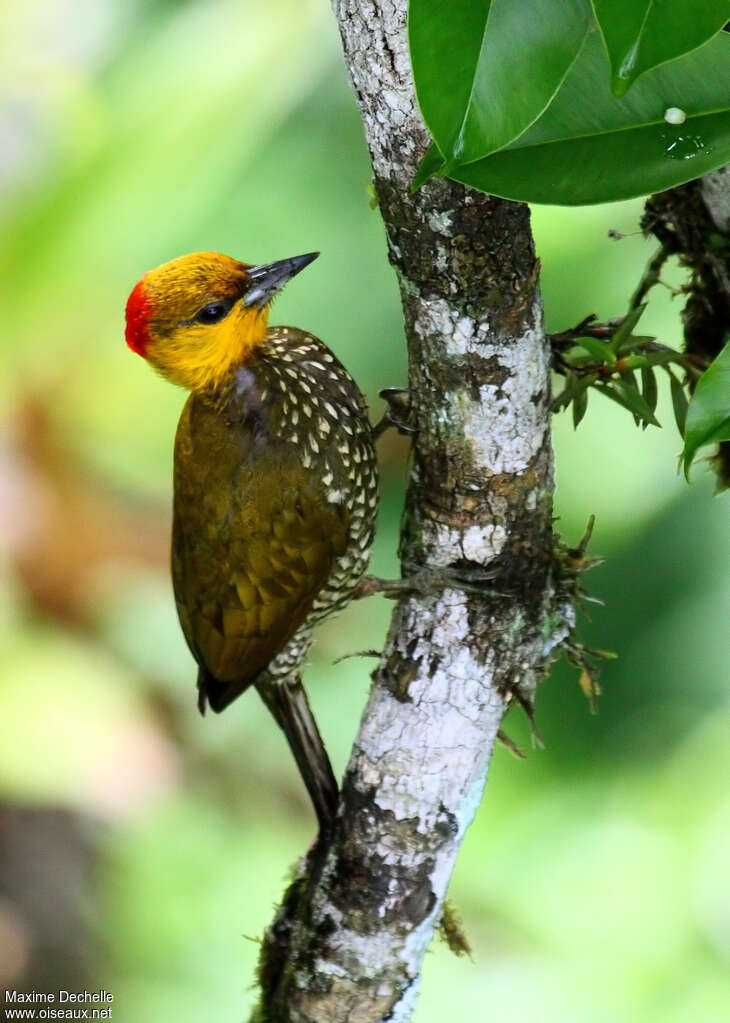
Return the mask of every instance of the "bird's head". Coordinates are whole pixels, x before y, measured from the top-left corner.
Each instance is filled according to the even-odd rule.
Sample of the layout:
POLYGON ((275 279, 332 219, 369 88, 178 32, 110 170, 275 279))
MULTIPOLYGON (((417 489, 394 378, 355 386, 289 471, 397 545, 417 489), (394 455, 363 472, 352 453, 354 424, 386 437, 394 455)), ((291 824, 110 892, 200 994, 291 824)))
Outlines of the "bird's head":
POLYGON ((251 355, 265 338, 270 303, 288 281, 318 256, 312 253, 254 267, 217 253, 203 252, 179 257, 148 272, 131 291, 126 308, 126 340, 129 347, 149 361, 157 370, 174 383, 194 391, 213 390, 251 355))

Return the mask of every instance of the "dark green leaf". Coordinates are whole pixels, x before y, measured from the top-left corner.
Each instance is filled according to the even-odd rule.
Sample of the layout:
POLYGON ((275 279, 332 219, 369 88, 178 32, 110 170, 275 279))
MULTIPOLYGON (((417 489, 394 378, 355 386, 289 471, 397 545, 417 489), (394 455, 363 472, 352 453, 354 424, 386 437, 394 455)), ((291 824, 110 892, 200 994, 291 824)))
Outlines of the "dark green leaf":
POLYGON ((597 388, 602 393, 624 407, 641 420, 656 426, 661 425, 637 390, 627 387, 622 381, 614 381, 609 384, 605 384, 597 388))
POLYGON ((644 303, 629 311, 613 335, 611 341, 612 350, 617 354, 623 351, 631 335, 634 328, 643 314, 647 303, 644 303))
POLYGON ((622 96, 639 76, 659 65, 675 59, 700 46, 717 33, 730 18, 730 3, 725 0, 616 0, 591 0, 603 36, 611 67, 612 88, 616 96, 622 96))
POLYGON ((589 337, 577 338, 576 344, 590 354, 593 359, 601 364, 612 364, 616 362, 616 358, 610 344, 597 338, 589 337))
POLYGON ((688 400, 681 382, 677 378, 668 368, 667 370, 670 380, 671 395, 675 420, 680 436, 684 437, 686 419, 688 404, 688 400))
MULTIPOLYGON (((642 388, 642 396, 647 405, 651 410, 653 414, 656 409, 658 397, 658 391, 656 379, 653 368, 645 365, 641 368, 642 388)), ((646 429, 647 423, 643 420, 641 428, 646 429)))
POLYGON ((657 383, 654 371, 652 367, 647 366, 641 369, 642 385, 642 395, 647 405, 652 412, 656 410, 658 398, 658 390, 657 383))
POLYGON ((666 365, 673 362, 682 363, 682 357, 681 353, 667 349, 668 350, 648 351, 644 353, 644 357, 650 365, 666 365))
POLYGON ((408 21, 411 59, 419 104, 427 127, 447 160, 467 164, 499 149, 519 136, 546 109, 579 52, 592 18, 587 0, 531 0, 529 7, 511 0, 452 0, 447 5, 428 0, 410 0, 408 21))
POLYGON ((614 201, 668 189, 730 162, 730 35, 722 32, 700 50, 644 75, 621 101, 609 92, 607 59, 597 32, 592 34, 550 107, 540 119, 506 149, 480 161, 451 171, 449 176, 486 192, 510 199, 568 205, 614 201), (665 109, 679 104, 687 114, 686 123, 677 127, 664 122, 665 109))
POLYGON ((689 469, 697 450, 706 445, 730 440, 730 343, 728 343, 698 381, 687 411, 683 457, 685 474, 688 478, 689 469))
POLYGON ((554 396, 551 403, 551 412, 555 414, 559 413, 569 402, 569 396, 566 400, 566 391, 565 388, 559 394, 554 396))
POLYGON ((567 372, 565 378, 565 385, 563 390, 556 396, 552 399, 551 409, 554 414, 567 407, 577 392, 578 386, 578 379, 573 373, 567 372))
POLYGON ((573 421, 574 429, 576 429, 584 417, 587 408, 588 400, 588 389, 586 386, 576 395, 573 401, 573 421))
POLYGON ((657 341, 654 336, 644 336, 631 334, 622 341, 620 348, 622 354, 634 351, 639 348, 643 348, 648 343, 657 341))
POLYGON ((411 192, 417 191, 430 177, 439 172, 444 165, 445 161, 441 153, 435 143, 431 143, 419 165, 410 188, 411 192))
MULTIPOLYGON (((640 398, 639 385, 636 376, 632 370, 623 369, 620 373, 620 381, 613 381, 621 393, 631 392, 632 397, 635 395, 640 398)), ((643 425, 644 429, 650 421, 637 412, 633 412, 636 427, 643 425)))
POLYGON ((570 395, 566 393, 566 389, 562 389, 564 390, 554 398, 551 405, 551 410, 554 415, 560 412, 570 404, 571 399, 570 395))

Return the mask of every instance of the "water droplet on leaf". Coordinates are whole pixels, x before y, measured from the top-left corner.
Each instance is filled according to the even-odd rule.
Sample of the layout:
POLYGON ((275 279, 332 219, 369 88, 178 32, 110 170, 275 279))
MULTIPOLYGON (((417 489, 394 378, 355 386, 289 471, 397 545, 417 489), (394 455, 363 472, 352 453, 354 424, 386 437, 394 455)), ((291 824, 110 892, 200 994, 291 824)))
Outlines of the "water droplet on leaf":
POLYGON ((663 132, 661 136, 665 147, 665 153, 672 160, 690 160, 701 155, 707 155, 712 152, 713 147, 707 144, 702 136, 696 134, 686 133, 677 135, 663 132))

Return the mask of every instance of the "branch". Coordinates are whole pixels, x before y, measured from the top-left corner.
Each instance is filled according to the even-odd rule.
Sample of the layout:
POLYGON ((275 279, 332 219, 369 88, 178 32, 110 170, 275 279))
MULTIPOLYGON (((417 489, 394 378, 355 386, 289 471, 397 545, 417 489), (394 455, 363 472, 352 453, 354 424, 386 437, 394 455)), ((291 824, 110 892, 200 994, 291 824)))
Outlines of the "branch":
MULTIPOLYGON (((647 202, 642 223, 643 230, 654 233, 661 243, 678 256, 681 265, 689 271, 689 284, 683 289, 688 297, 683 311, 684 345, 686 356, 698 367, 708 366, 727 342, 730 319, 730 167, 725 167, 702 178, 651 197, 647 202)), ((713 461, 720 488, 730 487, 730 442, 721 442, 713 461)), ((692 391, 696 381, 690 377, 689 386, 692 391)))
POLYGON ((552 456, 550 440, 550 353, 544 330, 528 207, 495 199, 437 179, 413 196, 408 187, 428 140, 415 103, 406 39, 406 0, 334 0, 346 59, 363 118, 390 255, 400 283, 408 345, 412 410, 417 431, 401 541, 403 575, 427 571, 494 573, 493 587, 478 593, 449 585, 429 595, 409 595, 398 603, 344 780, 337 827, 329 849, 311 850, 268 932, 262 952, 259 1020, 334 1021, 407 1020, 415 1003, 422 958, 441 917, 443 898, 465 833, 481 800, 489 760, 505 710, 513 694, 530 710, 546 657, 568 635, 572 612, 567 606, 552 610, 552 456))

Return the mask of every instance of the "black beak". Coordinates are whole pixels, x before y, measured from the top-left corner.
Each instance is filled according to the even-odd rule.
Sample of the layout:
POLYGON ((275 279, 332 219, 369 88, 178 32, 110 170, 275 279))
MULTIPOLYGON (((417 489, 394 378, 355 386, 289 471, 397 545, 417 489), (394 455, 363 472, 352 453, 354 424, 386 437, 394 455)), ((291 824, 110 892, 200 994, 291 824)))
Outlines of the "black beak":
POLYGON ((264 308, 286 284, 290 280, 319 256, 318 251, 254 267, 248 269, 249 288, 243 298, 242 303, 244 307, 264 308))

